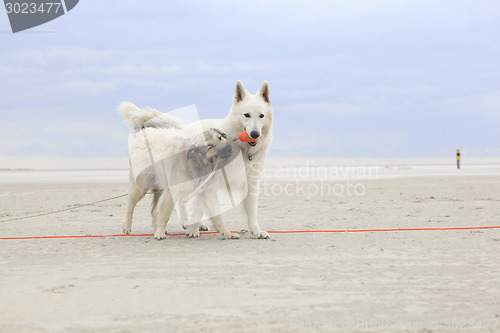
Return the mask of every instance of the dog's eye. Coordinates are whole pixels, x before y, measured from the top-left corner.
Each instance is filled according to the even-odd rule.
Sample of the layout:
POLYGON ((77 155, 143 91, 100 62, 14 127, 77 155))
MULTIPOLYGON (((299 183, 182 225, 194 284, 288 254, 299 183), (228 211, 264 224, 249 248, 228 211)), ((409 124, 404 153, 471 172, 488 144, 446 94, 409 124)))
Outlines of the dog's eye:
POLYGON ((246 118, 250 118, 250 114, 249 113, 245 113, 244 115, 246 118))
POLYGON ((264 118, 264 114, 260 114, 259 116, 260 118, 264 118))
POLYGON ((207 149, 208 150, 212 149, 216 146, 213 144, 208 144, 207 149))
POLYGON ((222 136, 219 134, 217 137, 219 141, 222 141, 222 136))

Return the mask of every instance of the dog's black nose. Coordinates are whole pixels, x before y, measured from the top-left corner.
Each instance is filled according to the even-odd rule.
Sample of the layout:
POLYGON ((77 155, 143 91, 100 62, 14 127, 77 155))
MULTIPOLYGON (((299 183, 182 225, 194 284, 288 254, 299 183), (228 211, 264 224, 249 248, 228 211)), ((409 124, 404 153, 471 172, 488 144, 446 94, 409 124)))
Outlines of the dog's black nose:
POLYGON ((259 138, 260 134, 258 131, 252 131, 250 134, 250 136, 254 139, 255 139, 259 138))

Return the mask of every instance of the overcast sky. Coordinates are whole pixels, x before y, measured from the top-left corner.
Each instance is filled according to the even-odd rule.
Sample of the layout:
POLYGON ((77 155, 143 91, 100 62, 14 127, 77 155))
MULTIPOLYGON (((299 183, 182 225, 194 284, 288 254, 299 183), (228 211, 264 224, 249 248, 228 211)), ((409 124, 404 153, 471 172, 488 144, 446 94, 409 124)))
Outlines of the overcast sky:
POLYGON ((150 106, 166 111, 194 103, 202 118, 224 117, 231 106, 235 81, 240 79, 251 93, 256 92, 264 80, 269 80, 275 116, 275 140, 271 154, 277 156, 377 157, 381 158, 440 157, 453 155, 457 147, 473 156, 500 156, 500 1, 423 1, 224 1, 82 0, 72 11, 53 21, 23 33, 11 34, 5 9, 0 9, 0 155, 23 158, 43 155, 75 158, 126 157, 128 131, 116 109, 120 101, 129 100, 140 106, 150 106))

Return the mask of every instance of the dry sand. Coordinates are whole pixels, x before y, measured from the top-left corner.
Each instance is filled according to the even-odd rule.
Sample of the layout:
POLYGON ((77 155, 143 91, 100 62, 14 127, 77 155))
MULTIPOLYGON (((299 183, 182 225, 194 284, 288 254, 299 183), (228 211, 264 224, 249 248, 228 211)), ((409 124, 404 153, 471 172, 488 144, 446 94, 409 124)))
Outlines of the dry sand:
MULTIPOLYGON (((241 240, 223 240, 217 235, 204 235, 196 240, 174 235, 161 242, 149 237, 121 237, 66 239, 0 240, 0 332, 309 332, 330 331, 346 332, 385 331, 404 332, 500 331, 500 229, 483 230, 334 233, 273 234, 271 240, 256 240, 243 232, 241 240)), ((260 202, 260 225, 268 230, 368 229, 377 228, 454 227, 500 225, 500 176, 414 176, 408 171, 405 177, 351 180, 352 191, 358 183, 358 195, 347 195, 347 180, 335 180, 322 182, 267 181, 260 202), (330 193, 336 184, 343 184, 345 191, 342 195, 330 193), (323 191, 312 195, 310 185, 323 186, 323 191)), ((55 210, 127 193, 127 183, 118 181, 111 183, 32 183, 0 185, 0 221, 15 217, 55 210)), ((62 235, 118 234, 125 211, 126 197, 50 215, 23 220, 0 223, 0 237, 62 235)), ((148 209, 149 200, 143 200, 136 211, 133 233, 152 233, 148 209)), ((230 212, 224 218, 231 230, 245 229, 238 212, 230 212)), ((168 232, 183 232, 175 217, 168 225, 168 232)))

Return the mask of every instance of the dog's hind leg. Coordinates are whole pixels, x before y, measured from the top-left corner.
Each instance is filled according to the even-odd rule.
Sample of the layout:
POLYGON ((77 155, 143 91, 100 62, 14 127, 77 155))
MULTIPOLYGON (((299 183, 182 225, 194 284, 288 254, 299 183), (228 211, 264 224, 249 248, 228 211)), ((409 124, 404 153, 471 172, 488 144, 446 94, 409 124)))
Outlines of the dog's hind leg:
POLYGON ((125 221, 122 225, 122 229, 125 234, 130 234, 134 209, 139 201, 144 197, 147 192, 147 189, 145 189, 132 182, 130 185, 128 196, 128 203, 126 216, 125 221))
POLYGON ((158 190, 154 190, 153 193, 153 198, 151 202, 151 214, 152 218, 153 230, 156 230, 157 226, 157 207, 158 201, 162 193, 162 191, 158 190))
POLYGON ((172 212, 174 207, 174 203, 172 197, 171 191, 167 189, 163 191, 158 200, 157 215, 157 224, 155 233, 154 237, 159 240, 166 238, 166 226, 169 220, 169 218, 172 212))

